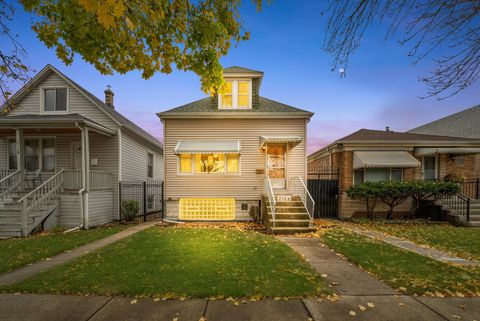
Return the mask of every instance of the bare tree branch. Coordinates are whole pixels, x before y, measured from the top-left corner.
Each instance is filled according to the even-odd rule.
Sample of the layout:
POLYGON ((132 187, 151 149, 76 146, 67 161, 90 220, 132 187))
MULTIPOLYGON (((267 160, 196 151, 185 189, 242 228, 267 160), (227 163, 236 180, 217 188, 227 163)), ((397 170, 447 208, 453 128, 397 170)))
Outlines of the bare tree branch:
POLYGON ((374 24, 384 24, 388 26, 385 38, 389 39, 399 37, 400 45, 410 45, 409 56, 413 57, 415 65, 426 58, 431 58, 435 64, 433 70, 427 76, 419 77, 428 87, 428 97, 433 96, 443 99, 454 95, 468 87, 478 80, 479 76, 480 52, 480 2, 476 0, 454 0, 450 1, 434 0, 332 0, 328 10, 330 14, 327 24, 327 31, 324 43, 324 49, 333 54, 332 71, 341 66, 344 70, 348 67, 351 55, 357 50, 368 27, 374 24))

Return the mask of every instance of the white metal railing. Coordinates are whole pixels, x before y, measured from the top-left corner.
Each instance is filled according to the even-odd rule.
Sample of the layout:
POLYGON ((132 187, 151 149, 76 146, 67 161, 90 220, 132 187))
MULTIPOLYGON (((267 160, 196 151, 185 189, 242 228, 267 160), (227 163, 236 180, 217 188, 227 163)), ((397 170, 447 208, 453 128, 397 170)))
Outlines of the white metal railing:
POLYGON ((80 170, 65 170, 64 173, 64 188, 67 189, 79 189, 83 187, 82 180, 82 171, 80 170))
MULTIPOLYGON (((113 188, 113 176, 111 173, 98 171, 90 171, 89 177, 90 179, 90 189, 108 189, 113 188)), ((64 173, 64 188, 69 189, 79 189, 83 188, 82 179, 82 170, 66 170, 64 173)))
POLYGON ((96 171, 90 171, 90 188, 95 189, 106 189, 113 188, 113 176, 111 173, 96 171))
POLYGON ((7 176, 8 176, 16 171, 17 170, 5 169, 0 169, 0 180, 1 180, 7 176))
POLYGON ((312 227, 315 204, 313 198, 308 190, 304 181, 301 177, 292 177, 289 182, 289 190, 292 190, 293 193, 299 195, 305 207, 310 218, 310 224, 312 227))
POLYGON ((27 235, 27 219, 31 212, 35 210, 40 206, 46 204, 62 189, 63 183, 64 173, 64 169, 60 169, 56 174, 51 177, 46 181, 36 188, 27 194, 17 201, 17 203, 22 204, 21 220, 22 224, 22 235, 25 236, 27 235))
POLYGON ((12 172, 8 175, 0 179, 0 200, 4 200, 2 199, 7 196, 10 192, 12 192, 21 184, 22 180, 22 176, 23 174, 21 170, 17 170, 12 172))
MULTIPOLYGON (((270 206, 271 213, 272 217, 272 226, 274 229, 276 224, 275 222, 276 204, 275 193, 274 195, 273 189, 270 178, 266 177, 264 181, 264 187, 265 191, 267 194, 270 206)), ((267 209, 267 215, 268 213, 268 207, 267 209)))

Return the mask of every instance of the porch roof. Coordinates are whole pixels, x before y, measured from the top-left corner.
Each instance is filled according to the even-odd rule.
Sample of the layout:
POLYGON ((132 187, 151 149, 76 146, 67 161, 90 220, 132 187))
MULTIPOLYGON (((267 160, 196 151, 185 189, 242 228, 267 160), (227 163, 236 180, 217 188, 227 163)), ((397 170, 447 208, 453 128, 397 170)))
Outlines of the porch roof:
POLYGON ((103 134, 114 135, 116 132, 108 128, 79 114, 61 114, 57 115, 47 114, 24 114, 26 115, 8 116, 0 117, 0 128, 52 128, 60 128, 65 126, 70 127, 75 127, 75 124, 82 124, 89 127, 94 130, 103 134))
POLYGON ((421 163, 414 157, 409 153, 405 151, 355 151, 353 157, 353 169, 366 168, 376 168, 399 167, 403 168, 416 167, 420 167, 421 163))
POLYGON ((260 145, 261 149, 266 143, 291 143, 295 145, 301 142, 302 138, 298 136, 260 136, 260 145))
POLYGON ((180 154, 184 153, 193 154, 219 153, 234 153, 236 154, 241 152, 241 144, 239 140, 235 140, 221 141, 211 140, 213 141, 179 141, 174 149, 174 154, 180 154))
POLYGON ((416 148, 414 152, 416 156, 421 156, 437 154, 437 153, 456 154, 464 155, 469 154, 480 154, 480 147, 468 147, 464 148, 460 147, 446 147, 444 148, 416 148))

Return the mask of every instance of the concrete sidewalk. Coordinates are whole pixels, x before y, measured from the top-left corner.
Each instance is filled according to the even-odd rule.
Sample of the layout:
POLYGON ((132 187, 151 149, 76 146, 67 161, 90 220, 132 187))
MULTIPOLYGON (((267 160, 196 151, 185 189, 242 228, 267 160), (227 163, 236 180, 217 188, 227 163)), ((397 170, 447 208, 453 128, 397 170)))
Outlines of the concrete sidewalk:
POLYGON ((458 257, 436 249, 424 247, 413 242, 404 239, 389 235, 384 235, 386 234, 380 232, 362 228, 345 227, 355 233, 371 238, 379 240, 402 249, 416 253, 433 259, 441 262, 454 264, 466 266, 480 266, 480 262, 463 258, 458 257))
POLYGON ((85 297, 60 295, 0 294, 0 320, 5 321, 111 321, 147 321, 151 320, 168 321, 199 321, 202 317, 208 321, 286 321, 310 320, 319 321, 323 320, 334 321, 354 320, 377 321, 409 321, 480 320, 480 298, 444 299, 420 298, 416 299, 402 295, 356 296, 342 296, 338 302, 320 301, 313 299, 265 300, 243 303, 238 306, 224 300, 193 299, 181 301, 169 301, 155 300, 150 298, 134 300, 124 297, 114 297, 92 296, 85 297))
POLYGON ((48 269, 65 263, 115 242, 136 233, 144 230, 160 222, 156 220, 149 222, 138 224, 112 235, 93 242, 73 249, 54 256, 47 260, 43 260, 0 275, 0 286, 5 286, 22 281, 36 274, 44 271, 48 269))

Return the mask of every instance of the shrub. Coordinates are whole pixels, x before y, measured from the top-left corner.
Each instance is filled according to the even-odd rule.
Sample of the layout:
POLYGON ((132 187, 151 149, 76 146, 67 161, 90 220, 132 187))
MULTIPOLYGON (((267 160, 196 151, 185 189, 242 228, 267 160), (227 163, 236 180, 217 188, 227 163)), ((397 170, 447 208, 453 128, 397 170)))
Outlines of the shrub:
POLYGON ((139 204, 137 200, 126 200, 122 202, 121 210, 122 216, 125 220, 129 221, 133 220, 136 216, 139 210, 139 204))
POLYGON ((366 202, 367 218, 373 218, 373 212, 380 194, 380 190, 377 183, 369 182, 364 183, 352 186, 346 191, 348 197, 355 200, 361 200, 366 202))
POLYGON ((395 208, 411 197, 414 201, 412 208, 408 216, 412 216, 420 205, 421 201, 428 200, 435 201, 445 196, 454 194, 459 192, 460 188, 457 184, 450 182, 414 181, 389 181, 385 182, 367 182, 357 185, 351 186, 347 191, 347 196, 355 200, 362 200, 366 202, 367 214, 367 218, 372 218, 374 209, 378 200, 379 199, 389 207, 387 214, 387 219, 391 219, 395 208))
POLYGON ((448 182, 459 183, 464 182, 466 180, 465 176, 457 174, 449 174, 444 177, 444 181, 448 182))

